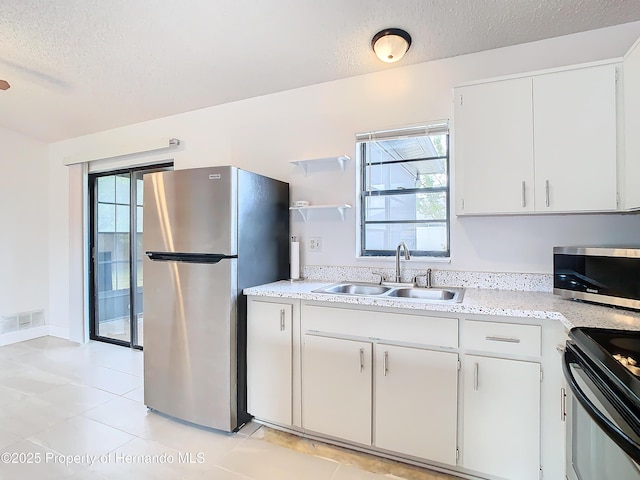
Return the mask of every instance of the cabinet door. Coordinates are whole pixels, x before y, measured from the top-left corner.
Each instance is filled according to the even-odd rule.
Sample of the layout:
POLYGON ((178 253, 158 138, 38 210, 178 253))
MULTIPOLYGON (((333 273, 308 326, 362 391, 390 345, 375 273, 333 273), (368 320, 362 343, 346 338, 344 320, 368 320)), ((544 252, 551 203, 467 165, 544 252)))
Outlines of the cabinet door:
POLYGON ((624 122, 625 126, 624 133, 625 154, 624 183, 624 209, 635 209, 640 208, 640 188, 638 188, 638 178, 640 178, 640 135, 637 134, 640 130, 640 38, 624 57, 624 122))
POLYGON ((519 213, 533 210, 534 179, 533 172, 533 137, 532 78, 520 78, 456 88, 454 94, 454 157, 458 190, 456 208, 457 214, 519 213))
POLYGON ((454 353, 434 351, 379 344, 376 347, 375 426, 375 445, 381 448, 451 465, 456 465, 457 401, 457 373, 458 355, 454 353))
POLYGON ((538 363, 466 355, 464 359, 463 442, 463 467, 483 473, 514 480, 538 480, 540 465, 540 367, 538 363))
POLYGON ((537 211, 592 211, 615 210, 617 206, 616 91, 616 78, 615 65, 605 65, 536 76, 533 80, 535 171, 536 186, 535 201, 537 211))
POLYGON ((366 445, 371 445, 372 346, 370 343, 309 335, 304 335, 303 356, 303 409, 302 420, 304 429, 366 445))
POLYGON ((249 413, 260 419, 282 425, 292 425, 292 305, 255 301, 249 301, 247 321, 247 403, 249 413))

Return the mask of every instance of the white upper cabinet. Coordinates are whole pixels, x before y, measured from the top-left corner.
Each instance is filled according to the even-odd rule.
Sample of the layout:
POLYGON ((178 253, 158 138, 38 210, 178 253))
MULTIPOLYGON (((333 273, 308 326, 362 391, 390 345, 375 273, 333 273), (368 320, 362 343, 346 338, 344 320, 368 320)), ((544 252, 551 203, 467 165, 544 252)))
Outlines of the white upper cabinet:
POLYGON ((640 110, 640 38, 624 57, 623 65, 624 73, 624 115, 625 127, 624 131, 625 153, 625 173, 622 183, 624 189, 623 202, 623 210, 640 209, 640 110))
POLYGON ((617 157, 616 62, 600 64, 457 87, 454 91, 454 157, 456 173, 456 211, 458 215, 481 214, 538 213, 601 211, 615 211, 617 207, 617 157))
POLYGON ((616 86, 616 66, 612 64, 535 76, 533 80, 533 93, 535 168, 536 187, 535 196, 535 210, 540 211, 611 211, 617 209, 616 86))
POLYGON ((454 137, 459 199, 457 205, 458 214, 505 213, 519 213, 533 210, 533 145, 532 78, 520 78, 457 88, 455 94, 455 126, 454 137))

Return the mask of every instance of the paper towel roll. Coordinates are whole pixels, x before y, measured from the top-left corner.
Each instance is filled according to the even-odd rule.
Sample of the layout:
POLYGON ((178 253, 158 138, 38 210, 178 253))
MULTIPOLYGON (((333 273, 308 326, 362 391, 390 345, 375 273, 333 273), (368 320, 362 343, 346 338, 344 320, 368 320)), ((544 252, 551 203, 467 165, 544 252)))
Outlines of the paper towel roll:
POLYGON ((300 277, 300 248, 299 250, 300 243, 296 241, 292 241, 291 244, 290 255, 291 253, 290 266, 290 276, 292 280, 298 280, 300 277))

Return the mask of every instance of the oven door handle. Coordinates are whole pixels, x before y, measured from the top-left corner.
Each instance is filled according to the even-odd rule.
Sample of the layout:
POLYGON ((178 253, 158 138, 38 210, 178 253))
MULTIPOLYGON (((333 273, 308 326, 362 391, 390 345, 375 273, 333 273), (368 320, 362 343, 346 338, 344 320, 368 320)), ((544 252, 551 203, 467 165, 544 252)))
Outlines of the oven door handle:
POLYGON ((571 363, 581 365, 580 359, 569 347, 564 352, 563 361, 563 371, 570 388, 576 398, 584 408, 591 418, 606 432, 608 436, 632 458, 636 462, 640 462, 640 445, 633 440, 605 416, 582 391, 569 367, 571 363))

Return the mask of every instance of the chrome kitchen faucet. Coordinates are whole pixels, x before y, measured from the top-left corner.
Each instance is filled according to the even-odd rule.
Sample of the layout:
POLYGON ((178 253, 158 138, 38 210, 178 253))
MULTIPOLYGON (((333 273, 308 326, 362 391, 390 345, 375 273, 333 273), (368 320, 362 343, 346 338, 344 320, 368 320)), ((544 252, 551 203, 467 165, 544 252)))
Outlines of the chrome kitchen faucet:
POLYGON ((400 254, 401 248, 404 248, 404 256, 405 260, 410 260, 410 253, 408 248, 404 241, 401 241, 398 245, 396 251, 396 271, 395 282, 399 283, 403 281, 402 280, 400 269, 400 254))

